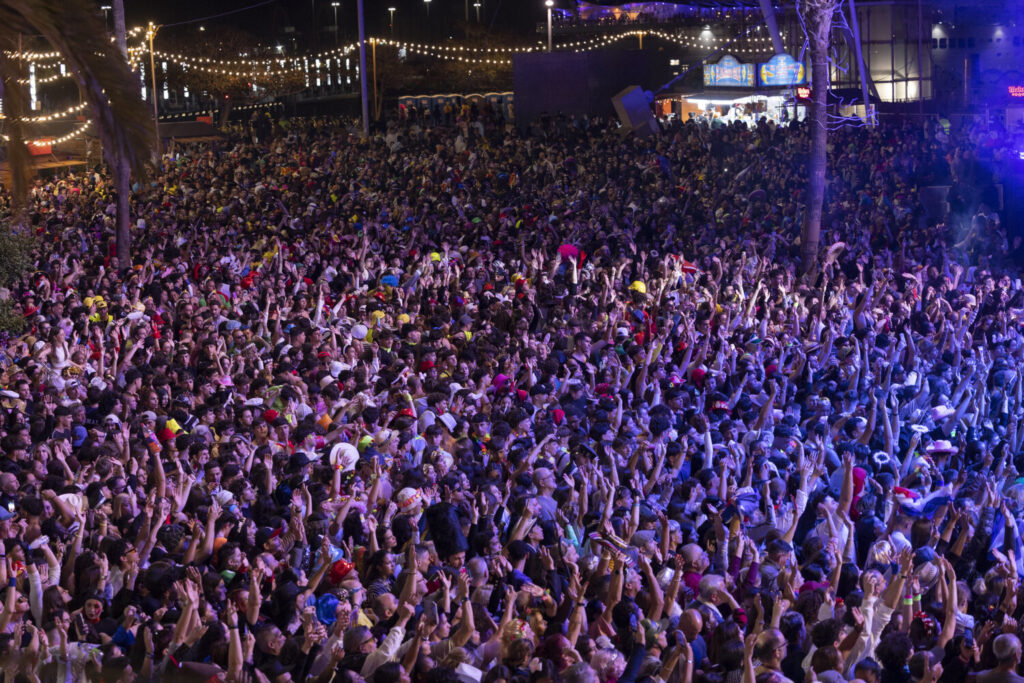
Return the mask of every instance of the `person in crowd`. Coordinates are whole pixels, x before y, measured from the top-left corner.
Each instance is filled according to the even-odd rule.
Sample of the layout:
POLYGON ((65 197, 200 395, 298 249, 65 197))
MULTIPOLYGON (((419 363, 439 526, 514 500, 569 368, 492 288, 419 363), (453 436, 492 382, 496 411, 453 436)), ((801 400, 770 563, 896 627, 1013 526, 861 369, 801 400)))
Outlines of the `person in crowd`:
POLYGON ((114 185, 102 168, 36 182, 24 208, 0 194, 4 209, 37 238, 32 268, 8 289, 26 328, 5 340, 0 377, 0 662, 5 680, 49 681, 590 682, 1020 681, 1024 407, 1024 290, 1013 246, 991 206, 965 201, 958 216, 929 218, 918 196, 921 184, 952 176, 962 197, 987 197, 979 171, 1010 143, 972 127, 889 123, 834 131, 819 257, 800 261, 809 127, 673 121, 649 138, 624 138, 604 119, 551 117, 518 134, 487 106, 405 114, 382 134, 363 141, 339 119, 263 120, 255 136, 237 129, 216 142, 175 143, 149 178, 134 185, 131 262, 116 258, 114 185))

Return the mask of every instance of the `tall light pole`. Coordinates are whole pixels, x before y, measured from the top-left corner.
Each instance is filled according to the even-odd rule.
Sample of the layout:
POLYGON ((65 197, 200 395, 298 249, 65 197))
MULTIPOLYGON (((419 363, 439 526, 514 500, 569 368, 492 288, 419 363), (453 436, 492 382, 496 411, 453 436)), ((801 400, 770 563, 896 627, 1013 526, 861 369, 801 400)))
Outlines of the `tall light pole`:
MULTIPOLYGON (((119 263, 121 268, 127 268, 131 262, 130 251, 131 239, 130 216, 130 167, 123 159, 115 159, 114 164, 115 188, 117 193, 116 208, 116 246, 119 263)), ((114 34, 118 48, 124 61, 128 62, 127 37, 124 7, 124 0, 112 0, 114 34)))
POLYGON ((476 21, 479 25, 480 21, 480 15, 482 3, 478 1, 474 3, 474 7, 476 11, 476 21))
POLYGON ((554 0, 545 0, 545 5, 547 9, 547 51, 552 52, 552 9, 554 4, 554 0))
POLYGON ((316 0, 311 0, 311 32, 310 39, 314 41, 317 33, 316 12, 316 0))
POLYGON ((424 1, 426 8, 427 17, 429 18, 429 14, 430 4, 431 0, 424 0, 424 1))
POLYGON ((154 120, 154 128, 156 132, 156 141, 158 154, 160 153, 161 145, 161 140, 159 130, 157 82, 155 68, 154 50, 153 43, 155 35, 159 27, 150 22, 148 26, 147 34, 149 46, 150 60, 150 69, 152 88, 152 97, 154 120))
POLYGON ((109 13, 113 7, 109 4, 105 4, 99 8, 104 12, 104 16, 105 26, 109 29, 108 23, 109 19, 109 13))
POLYGON ((359 68, 359 74, 361 94, 361 103, 363 123, 363 130, 364 138, 369 139, 369 106, 367 92, 366 51, 365 26, 364 19, 364 9, 363 0, 357 0, 357 15, 360 67, 359 68))
POLYGON ((338 43, 338 9, 341 2, 335 1, 331 3, 334 13, 334 34, 336 47, 338 43))
POLYGON ((379 120, 380 116, 380 108, 378 103, 377 84, 376 50, 376 38, 371 37, 370 40, 372 48, 372 69, 373 91, 374 113, 374 121, 379 120))
POLYGON ((394 36, 394 14, 397 8, 392 6, 393 7, 388 7, 389 17, 389 24, 390 32, 392 39, 394 36))

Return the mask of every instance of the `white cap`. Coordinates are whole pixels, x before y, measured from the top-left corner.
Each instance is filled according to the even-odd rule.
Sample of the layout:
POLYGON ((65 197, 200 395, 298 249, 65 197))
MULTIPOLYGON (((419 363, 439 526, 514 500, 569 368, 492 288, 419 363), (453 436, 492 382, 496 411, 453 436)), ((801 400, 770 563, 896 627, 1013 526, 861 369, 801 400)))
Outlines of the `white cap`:
POLYGON ((351 335, 354 339, 361 340, 365 339, 367 335, 368 331, 367 327, 363 324, 360 323, 353 326, 351 330, 351 335))

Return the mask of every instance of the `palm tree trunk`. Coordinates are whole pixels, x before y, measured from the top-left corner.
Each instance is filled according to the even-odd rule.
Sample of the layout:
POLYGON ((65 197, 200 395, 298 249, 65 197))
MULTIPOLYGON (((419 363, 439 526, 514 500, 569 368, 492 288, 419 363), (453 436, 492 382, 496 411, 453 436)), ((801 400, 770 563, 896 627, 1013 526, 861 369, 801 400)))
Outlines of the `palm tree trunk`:
MULTIPOLYGON (((117 198, 116 229, 116 249, 119 267, 122 273, 131 268, 130 197, 130 170, 126 160, 117 160, 114 165, 115 187, 117 198)), ((112 5, 116 40, 123 57, 127 61, 128 57, 126 37, 126 27, 124 9, 124 0, 113 0, 112 5)))
POLYGON ((827 156, 827 98, 829 82, 828 73, 828 48, 831 23, 835 5, 829 0, 818 3, 813 0, 808 2, 804 17, 809 40, 812 82, 812 100, 810 122, 811 138, 807 200, 801 236, 801 266, 805 273, 811 269, 818 255, 825 188, 827 156))
POLYGON ((778 25, 777 18, 771 0, 759 0, 762 13, 772 41, 774 54, 780 54, 785 52, 785 48, 781 36, 778 25))

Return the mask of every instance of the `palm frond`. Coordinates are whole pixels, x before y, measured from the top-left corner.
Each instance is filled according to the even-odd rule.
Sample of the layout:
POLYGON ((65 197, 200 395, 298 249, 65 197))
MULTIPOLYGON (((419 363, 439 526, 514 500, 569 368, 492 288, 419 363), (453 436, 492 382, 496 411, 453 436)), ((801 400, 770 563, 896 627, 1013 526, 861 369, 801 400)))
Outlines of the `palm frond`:
POLYGON ((110 39, 93 5, 87 0, 0 0, 0 35, 8 40, 19 33, 39 34, 59 53, 74 76, 86 102, 109 164, 122 159, 139 179, 146 176, 146 164, 152 158, 155 136, 152 116, 141 99, 138 80, 110 39))

